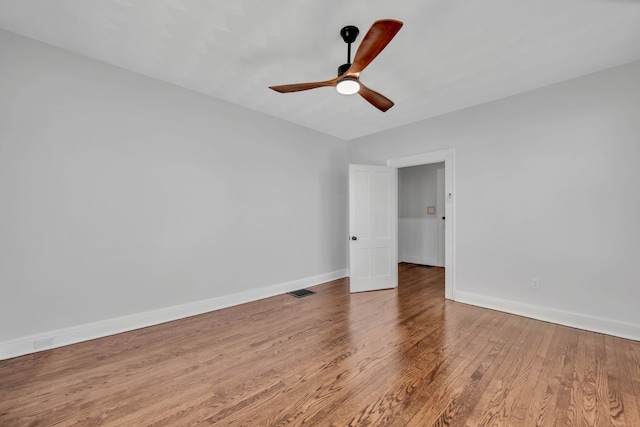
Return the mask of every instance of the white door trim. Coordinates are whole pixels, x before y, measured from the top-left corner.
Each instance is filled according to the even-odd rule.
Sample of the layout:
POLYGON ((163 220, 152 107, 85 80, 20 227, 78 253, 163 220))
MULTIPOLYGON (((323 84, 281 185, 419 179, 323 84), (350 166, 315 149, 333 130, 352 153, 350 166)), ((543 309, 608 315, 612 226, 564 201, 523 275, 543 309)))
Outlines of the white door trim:
POLYGON ((445 190, 444 183, 446 182, 445 175, 445 168, 437 168, 437 174, 436 184, 437 186, 436 209, 437 231, 437 254, 436 259, 437 261, 435 265, 440 267, 444 267, 445 253, 446 246, 445 239, 445 232, 444 227, 447 221, 442 218, 447 216, 445 211, 446 205, 445 190))
MULTIPOLYGON (((398 168, 443 162, 445 163, 445 244, 446 248, 445 255, 445 298, 455 300, 455 289, 456 291, 455 278, 456 253, 455 246, 455 149, 448 149, 439 151, 419 154, 387 160, 387 165, 398 168)), ((397 236, 397 232, 395 246, 398 247, 397 236)))

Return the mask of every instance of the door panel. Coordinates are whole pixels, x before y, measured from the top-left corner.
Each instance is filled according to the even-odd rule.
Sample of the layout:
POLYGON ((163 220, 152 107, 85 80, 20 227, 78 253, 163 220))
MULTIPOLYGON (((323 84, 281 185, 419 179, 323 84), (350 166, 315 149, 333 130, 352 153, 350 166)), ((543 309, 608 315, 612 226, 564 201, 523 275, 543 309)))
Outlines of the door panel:
POLYGON ((350 165, 349 173, 350 229, 350 286, 351 292, 356 292, 397 287, 397 254, 396 243, 397 221, 397 169, 393 167, 379 166, 350 165))

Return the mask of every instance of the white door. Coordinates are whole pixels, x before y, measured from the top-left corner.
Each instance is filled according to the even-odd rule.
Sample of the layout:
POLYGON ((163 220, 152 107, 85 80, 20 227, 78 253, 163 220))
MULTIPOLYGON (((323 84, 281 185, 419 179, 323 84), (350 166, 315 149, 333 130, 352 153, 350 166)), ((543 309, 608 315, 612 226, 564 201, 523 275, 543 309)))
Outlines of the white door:
POLYGON ((445 223, 446 220, 445 215, 445 169, 437 169, 436 213, 437 227, 438 232, 437 236, 438 240, 437 249, 437 261, 436 266, 443 267, 445 266, 445 223))
POLYGON ((392 288, 397 287, 398 282, 396 236, 397 230, 397 171, 395 167, 383 166, 349 165, 349 179, 350 281, 350 292, 358 292, 392 288))

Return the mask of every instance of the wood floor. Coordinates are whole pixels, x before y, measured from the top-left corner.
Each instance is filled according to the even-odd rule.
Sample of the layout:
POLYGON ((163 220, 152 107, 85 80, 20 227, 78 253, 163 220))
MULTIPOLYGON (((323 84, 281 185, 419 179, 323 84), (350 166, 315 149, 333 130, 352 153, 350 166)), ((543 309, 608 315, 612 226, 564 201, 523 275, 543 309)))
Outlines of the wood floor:
POLYGON ((0 427, 65 425, 98 426, 180 426, 203 425, 238 426, 371 426, 640 426, 640 343, 560 326, 443 300, 444 270, 400 264, 400 289, 349 295, 347 280, 339 280, 312 288, 318 294, 299 299, 283 295, 166 324, 0 362, 0 427))

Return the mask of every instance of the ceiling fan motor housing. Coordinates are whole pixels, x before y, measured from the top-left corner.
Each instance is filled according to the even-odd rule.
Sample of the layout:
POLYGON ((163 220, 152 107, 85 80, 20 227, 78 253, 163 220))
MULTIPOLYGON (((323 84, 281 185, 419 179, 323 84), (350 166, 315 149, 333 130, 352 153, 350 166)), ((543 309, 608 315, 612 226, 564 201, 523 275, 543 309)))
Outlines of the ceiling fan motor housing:
POLYGON ((337 75, 340 76, 344 74, 351 66, 350 62, 345 64, 342 64, 342 65, 338 67, 338 70, 337 75))

